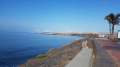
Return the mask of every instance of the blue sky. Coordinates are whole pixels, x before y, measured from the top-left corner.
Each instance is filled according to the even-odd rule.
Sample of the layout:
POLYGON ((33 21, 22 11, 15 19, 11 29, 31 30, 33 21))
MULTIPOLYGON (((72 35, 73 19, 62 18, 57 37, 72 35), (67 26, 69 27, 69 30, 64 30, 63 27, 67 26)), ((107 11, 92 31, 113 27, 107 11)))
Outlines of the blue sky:
POLYGON ((120 0, 0 0, 0 31, 4 31, 21 32, 42 32, 46 31, 55 32, 108 32, 108 23, 104 19, 105 16, 112 12, 115 13, 119 13, 120 11, 120 0))

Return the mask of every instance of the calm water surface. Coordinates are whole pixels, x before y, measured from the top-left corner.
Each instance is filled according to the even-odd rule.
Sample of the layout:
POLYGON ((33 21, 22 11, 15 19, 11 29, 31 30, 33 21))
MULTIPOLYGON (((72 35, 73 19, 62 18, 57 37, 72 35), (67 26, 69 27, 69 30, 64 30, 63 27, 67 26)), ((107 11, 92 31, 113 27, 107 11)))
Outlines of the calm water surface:
POLYGON ((8 66, 10 67, 15 66, 21 64, 25 62, 29 59, 39 54, 41 54, 46 53, 49 49, 54 48, 58 48, 64 46, 66 44, 70 43, 75 40, 78 39, 80 39, 80 37, 74 36, 65 36, 49 35, 44 35, 32 33, 0 33, 0 67, 3 66, 1 67, 8 66))

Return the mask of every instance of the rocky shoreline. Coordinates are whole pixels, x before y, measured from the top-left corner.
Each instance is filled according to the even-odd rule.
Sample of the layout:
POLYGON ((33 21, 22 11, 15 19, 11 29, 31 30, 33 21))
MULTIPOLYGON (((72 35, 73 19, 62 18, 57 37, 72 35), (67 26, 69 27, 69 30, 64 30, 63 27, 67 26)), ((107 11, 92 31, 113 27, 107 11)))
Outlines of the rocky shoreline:
POLYGON ((83 40, 84 39, 79 39, 81 40, 77 40, 68 45, 67 45, 63 47, 50 50, 48 53, 41 55, 36 56, 36 57, 29 60, 24 64, 21 64, 20 67, 64 67, 68 62, 72 60, 75 56, 81 49, 82 48, 81 43, 83 40))

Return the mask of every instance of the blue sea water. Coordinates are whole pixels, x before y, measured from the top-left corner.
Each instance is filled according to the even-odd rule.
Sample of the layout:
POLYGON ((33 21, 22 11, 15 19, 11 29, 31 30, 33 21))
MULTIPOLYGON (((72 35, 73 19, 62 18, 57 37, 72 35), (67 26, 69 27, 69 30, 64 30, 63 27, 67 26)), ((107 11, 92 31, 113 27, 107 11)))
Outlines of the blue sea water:
POLYGON ((49 49, 54 48, 58 48, 70 43, 75 40, 78 39, 80 39, 80 37, 74 36, 66 36, 50 35, 45 35, 34 33, 0 33, 0 67, 13 67, 23 63, 27 61, 27 60, 40 54, 46 53, 49 49))

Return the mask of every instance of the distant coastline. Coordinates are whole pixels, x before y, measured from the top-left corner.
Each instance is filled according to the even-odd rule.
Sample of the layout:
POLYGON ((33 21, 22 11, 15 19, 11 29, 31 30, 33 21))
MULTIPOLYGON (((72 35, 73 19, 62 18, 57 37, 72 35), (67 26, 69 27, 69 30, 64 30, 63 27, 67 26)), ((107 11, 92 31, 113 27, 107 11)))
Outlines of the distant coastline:
POLYGON ((40 33, 40 34, 53 35, 80 35, 80 33, 67 33, 55 32, 44 32, 40 33))
POLYGON ((50 35, 56 35, 69 36, 74 36, 87 37, 92 37, 90 36, 94 37, 98 37, 99 34, 97 33, 85 33, 73 32, 66 32, 68 33, 62 32, 43 32, 39 34, 50 35))

